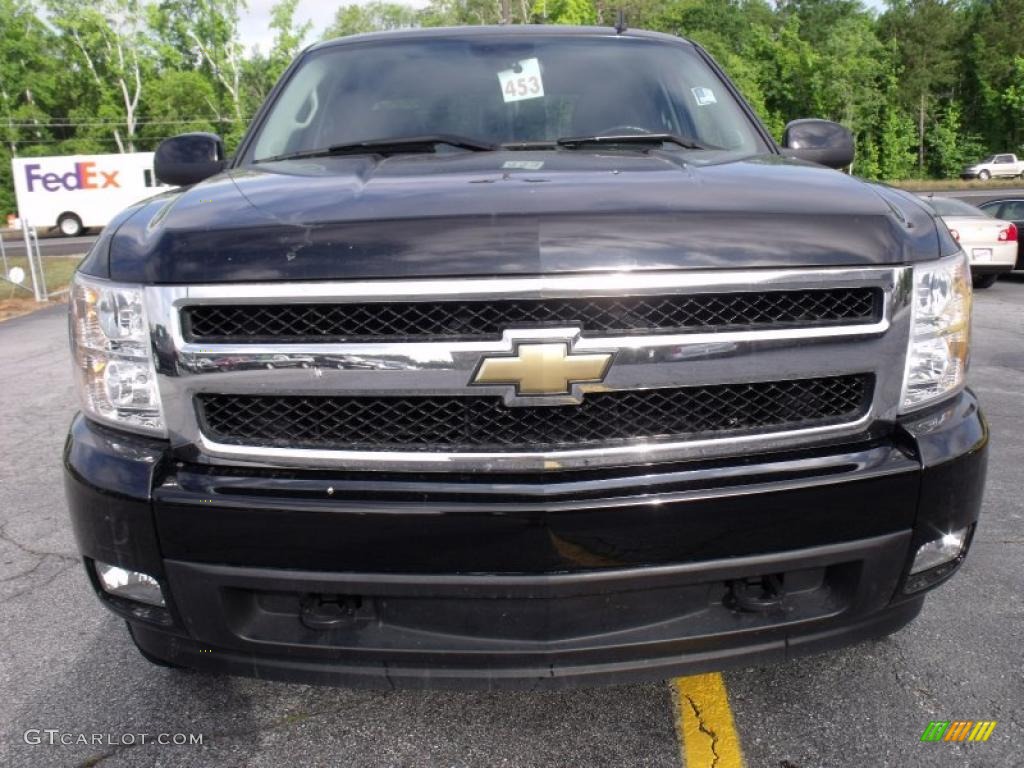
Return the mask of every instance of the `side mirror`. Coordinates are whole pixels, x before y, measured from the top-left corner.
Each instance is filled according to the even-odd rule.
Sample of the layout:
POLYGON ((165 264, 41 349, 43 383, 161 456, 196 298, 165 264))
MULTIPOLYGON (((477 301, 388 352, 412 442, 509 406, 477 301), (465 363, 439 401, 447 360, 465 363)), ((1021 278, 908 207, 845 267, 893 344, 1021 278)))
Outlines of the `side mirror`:
POLYGON ((166 140, 158 145, 154 158, 154 172, 157 179, 163 183, 179 186, 195 184, 221 171, 225 166, 225 153, 222 139, 214 134, 201 132, 183 134, 166 140))
POLYGON ((836 169, 847 167, 853 162, 855 149, 852 133, 846 128, 834 122, 817 119, 802 119, 791 121, 786 127, 783 134, 783 154, 788 157, 805 160, 836 169))

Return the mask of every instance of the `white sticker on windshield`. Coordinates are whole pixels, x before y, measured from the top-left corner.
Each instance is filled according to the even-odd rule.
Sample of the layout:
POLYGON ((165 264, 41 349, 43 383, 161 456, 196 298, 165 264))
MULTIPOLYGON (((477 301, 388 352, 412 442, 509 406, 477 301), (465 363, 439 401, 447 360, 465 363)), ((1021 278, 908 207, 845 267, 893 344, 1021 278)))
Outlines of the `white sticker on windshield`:
POLYGON ((704 87, 693 87, 691 90, 698 106, 704 106, 717 103, 714 93, 711 89, 704 87))
POLYGON ((536 57, 519 61, 516 67, 498 73, 498 77, 503 99, 506 103, 543 97, 544 93, 539 61, 536 57))

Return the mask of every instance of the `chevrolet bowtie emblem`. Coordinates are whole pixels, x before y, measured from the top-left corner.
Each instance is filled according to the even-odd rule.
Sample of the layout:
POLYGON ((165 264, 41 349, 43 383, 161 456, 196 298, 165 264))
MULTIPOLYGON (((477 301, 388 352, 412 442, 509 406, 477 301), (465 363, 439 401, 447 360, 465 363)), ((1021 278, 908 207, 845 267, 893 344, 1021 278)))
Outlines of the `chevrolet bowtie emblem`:
POLYGON ((572 393, 572 384, 603 381, 614 356, 610 353, 572 354, 568 342, 552 342, 521 342, 515 345, 513 355, 493 356, 486 357, 480 362, 471 384, 509 384, 515 386, 516 394, 525 396, 566 395, 572 393))

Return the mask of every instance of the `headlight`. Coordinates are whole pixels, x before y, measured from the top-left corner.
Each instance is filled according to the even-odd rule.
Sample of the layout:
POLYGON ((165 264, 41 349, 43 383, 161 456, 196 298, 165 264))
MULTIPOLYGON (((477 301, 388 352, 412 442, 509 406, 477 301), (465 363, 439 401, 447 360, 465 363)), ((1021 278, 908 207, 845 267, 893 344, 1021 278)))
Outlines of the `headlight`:
POLYGON ((142 290, 140 286, 118 284, 76 275, 72 285, 70 305, 72 358, 83 411, 92 418, 116 426, 163 436, 165 431, 159 392, 157 385, 142 290))
POLYGON ((903 388, 902 408, 904 412, 925 406, 961 388, 964 384, 968 362, 972 296, 969 265, 965 254, 960 254, 913 268, 912 320, 903 388))

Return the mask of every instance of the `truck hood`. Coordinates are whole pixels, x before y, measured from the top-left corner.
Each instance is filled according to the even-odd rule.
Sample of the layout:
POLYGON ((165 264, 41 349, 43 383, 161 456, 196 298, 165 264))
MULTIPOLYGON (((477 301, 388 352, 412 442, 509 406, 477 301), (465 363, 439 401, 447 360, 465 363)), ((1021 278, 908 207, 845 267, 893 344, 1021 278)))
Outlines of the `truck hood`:
POLYGON ((770 156, 715 163, 713 154, 695 156, 666 151, 646 152, 510 151, 443 155, 351 156, 270 163, 226 172, 193 187, 165 194, 139 205, 108 234, 109 252, 92 254, 85 269, 117 280, 167 284, 251 281, 534 274, 588 271, 861 265, 905 262, 937 257, 941 246, 933 217, 912 198, 821 167, 770 156))

